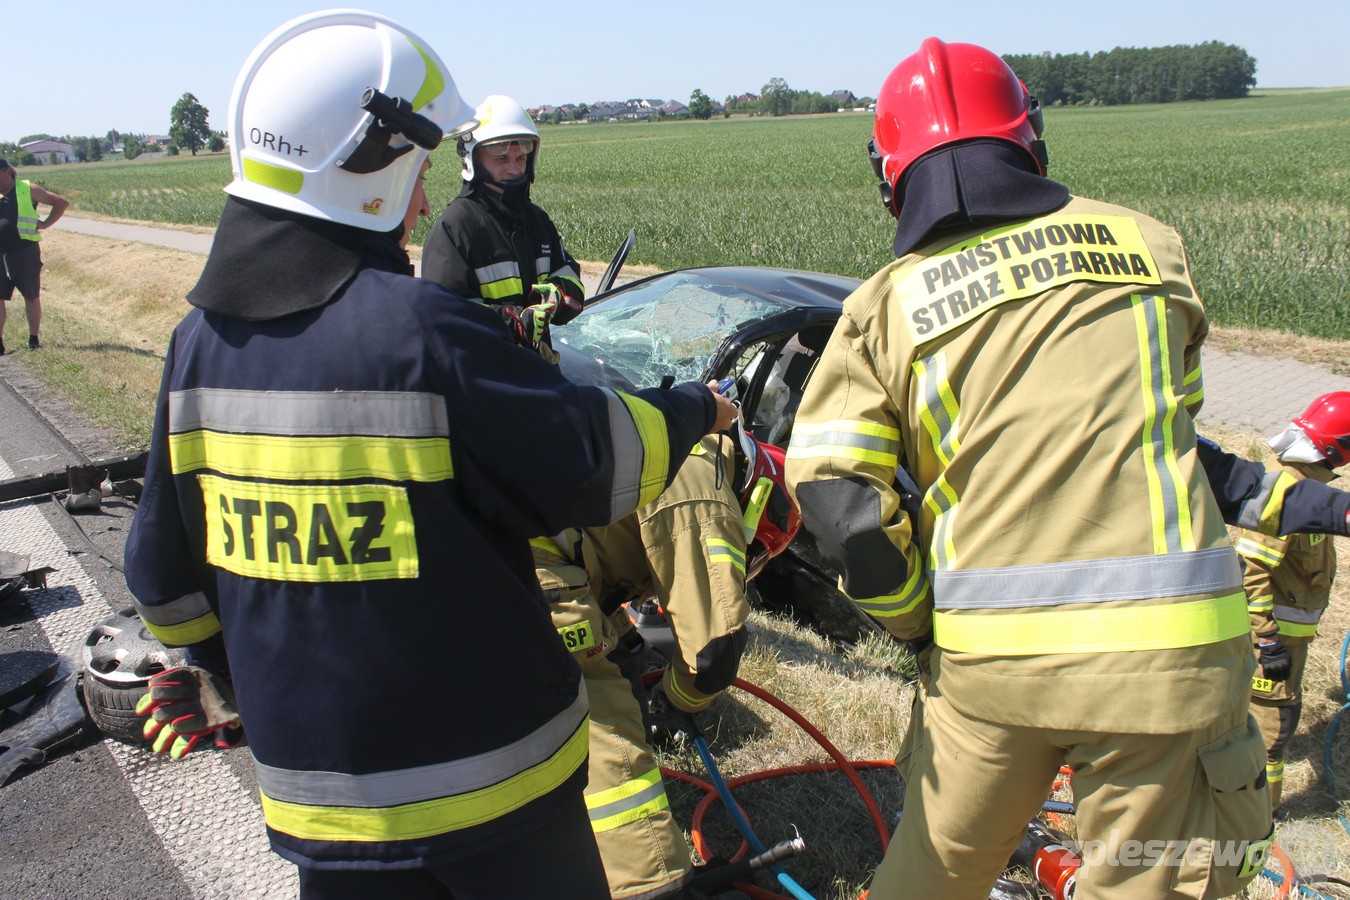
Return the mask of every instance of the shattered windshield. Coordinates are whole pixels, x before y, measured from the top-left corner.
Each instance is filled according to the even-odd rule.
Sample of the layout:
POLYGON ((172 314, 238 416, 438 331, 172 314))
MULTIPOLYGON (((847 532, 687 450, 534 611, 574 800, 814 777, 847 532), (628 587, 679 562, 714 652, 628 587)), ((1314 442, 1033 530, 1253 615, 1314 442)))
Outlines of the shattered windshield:
POLYGON ((739 328, 789 309, 787 304, 689 273, 675 273, 626 290, 587 309, 576 320, 554 331, 554 339, 623 373, 638 388, 657 386, 665 375, 673 375, 675 383, 699 379, 718 346, 739 328))

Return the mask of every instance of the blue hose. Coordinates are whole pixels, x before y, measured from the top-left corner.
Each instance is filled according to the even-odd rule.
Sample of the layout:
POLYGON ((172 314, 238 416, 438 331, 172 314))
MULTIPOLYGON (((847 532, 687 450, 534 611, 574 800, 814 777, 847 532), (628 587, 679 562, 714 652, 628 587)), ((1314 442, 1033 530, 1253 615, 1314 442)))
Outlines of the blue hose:
MULTIPOLYGON (((1347 632, 1340 654, 1340 677, 1342 691, 1347 701, 1336 714, 1331 721, 1324 750, 1324 768, 1330 795, 1335 802, 1339 802, 1338 792, 1335 784, 1332 766, 1332 752, 1334 740, 1341 717, 1350 707, 1350 678, 1347 674, 1347 654, 1350 650, 1350 632, 1347 632)), ((1350 834, 1350 823, 1344 815, 1339 815, 1338 818, 1346 832, 1350 834)))
MULTIPOLYGON (((766 847, 754 832, 732 795, 726 782, 721 775, 703 736, 699 734, 694 737, 694 743, 711 781, 731 818, 755 854, 762 854, 766 852, 766 847)), ((786 873, 778 863, 774 862, 767 866, 783 887, 798 900, 815 900, 815 898, 786 873)))

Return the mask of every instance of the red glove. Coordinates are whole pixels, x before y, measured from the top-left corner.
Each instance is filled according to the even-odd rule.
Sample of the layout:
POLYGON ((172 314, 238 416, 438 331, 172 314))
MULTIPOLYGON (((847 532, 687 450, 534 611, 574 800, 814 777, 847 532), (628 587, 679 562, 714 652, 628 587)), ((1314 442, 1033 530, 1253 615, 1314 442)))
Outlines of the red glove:
POLYGON ((199 667, 185 666, 169 669, 152 677, 149 682, 149 691, 137 702, 136 713, 147 717, 143 730, 144 737, 151 741, 155 753, 168 752, 172 759, 178 759, 195 749, 204 740, 209 738, 217 748, 227 749, 243 743, 244 736, 232 691, 226 679, 199 667))

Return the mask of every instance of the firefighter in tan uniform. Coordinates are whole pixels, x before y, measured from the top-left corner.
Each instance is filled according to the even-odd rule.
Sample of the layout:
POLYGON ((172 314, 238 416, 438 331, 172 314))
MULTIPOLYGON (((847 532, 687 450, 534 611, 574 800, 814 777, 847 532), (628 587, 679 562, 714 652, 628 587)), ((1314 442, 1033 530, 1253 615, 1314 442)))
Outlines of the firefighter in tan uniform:
MULTIPOLYGON (((678 651, 652 693, 658 716, 693 728, 692 716, 704 710, 734 680, 747 639, 746 579, 788 545, 801 523, 782 483, 782 450, 752 441, 750 456, 739 456, 726 436, 710 435, 697 444, 669 487, 657 499, 610 526, 533 540, 536 570, 558 632, 582 668, 591 705, 589 776, 586 803, 614 898, 704 897, 687 883, 694 869, 682 830, 672 817, 660 771, 649 746, 643 706, 634 683, 640 658, 632 652, 634 632, 622 604, 654 595, 666 614, 678 651)), ((739 892, 725 892, 723 898, 743 897, 739 892)))
POLYGON ((1038 810, 1060 765, 1072 766, 1079 836, 1086 842, 1077 895, 1095 898, 1221 897, 1235 893, 1259 872, 1272 833, 1259 730, 1246 709, 1253 660, 1238 561, 1197 454, 1193 416, 1201 399, 1200 348, 1208 326, 1176 232, 1133 210, 1079 198, 1046 177, 1039 107, 1000 57, 983 48, 928 39, 893 71, 879 92, 872 154, 888 208, 898 217, 894 261, 853 293, 805 391, 788 450, 788 481, 821 550, 840 570, 843 591, 921 655, 921 695, 898 764, 907 784, 903 817, 870 889, 870 898, 985 898, 1038 810), (904 510, 895 477, 904 465, 921 494, 917 517, 904 510))
MULTIPOLYGON (((1266 768, 1273 812, 1280 806, 1286 746, 1299 724, 1302 702, 1301 684, 1309 648, 1330 598, 1330 589, 1336 573, 1336 553, 1333 540, 1322 534, 1300 534, 1278 537, 1240 528, 1235 541, 1244 565, 1244 584, 1260 671, 1252 680, 1252 713, 1258 721, 1267 750, 1266 768)), ((1345 464, 1350 455, 1350 392, 1334 392, 1319 397, 1279 435, 1271 440, 1267 469, 1293 482, 1309 479, 1328 484, 1338 476, 1334 468, 1345 464)))

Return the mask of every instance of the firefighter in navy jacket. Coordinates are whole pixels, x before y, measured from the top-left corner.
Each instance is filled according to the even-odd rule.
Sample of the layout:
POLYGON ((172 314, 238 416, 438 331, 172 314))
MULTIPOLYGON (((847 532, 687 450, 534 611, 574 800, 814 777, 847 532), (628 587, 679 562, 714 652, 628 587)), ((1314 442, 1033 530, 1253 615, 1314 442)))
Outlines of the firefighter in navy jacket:
MULTIPOLYGON (((430 146, 472 119, 443 64, 420 40, 381 16, 348 12, 313 13, 287 24, 264 40, 242 71, 231 105, 233 180, 210 258, 168 349, 143 497, 126 546, 126 577, 144 622, 166 644, 189 647, 195 665, 230 679, 256 765, 271 846, 301 867, 301 896, 318 896, 354 869, 391 897, 413 889, 403 878, 433 879, 454 896, 608 897, 581 795, 586 779, 587 703, 577 667, 558 639, 534 576, 528 538, 579 523, 604 524, 655 498, 698 437, 730 423, 731 409, 702 384, 627 394, 568 384, 548 362, 515 351, 494 313, 411 275, 400 238, 426 205, 420 182, 430 146), (503 658, 497 638, 502 621, 512 622, 511 658, 503 658), (549 448, 550 479, 536 478, 541 436, 549 448), (307 132, 308 120, 326 115, 337 128, 307 132)), ((193 739, 225 732, 201 693, 206 717, 159 723, 193 739)), ((154 719, 172 707, 151 681, 154 719)))

